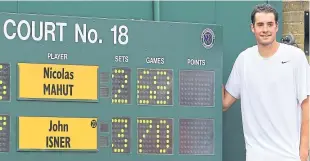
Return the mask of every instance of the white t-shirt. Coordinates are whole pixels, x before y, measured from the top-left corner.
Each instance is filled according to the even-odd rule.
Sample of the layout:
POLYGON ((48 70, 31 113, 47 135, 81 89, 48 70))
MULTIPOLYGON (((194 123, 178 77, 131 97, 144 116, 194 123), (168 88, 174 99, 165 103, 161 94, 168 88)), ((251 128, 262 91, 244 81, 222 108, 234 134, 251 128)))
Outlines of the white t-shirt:
POLYGON ((226 89, 230 94, 236 98, 241 98, 241 106, 243 126, 247 156, 246 154, 247 161, 300 161, 299 152, 301 120, 301 103, 310 93, 310 68, 305 55, 301 49, 281 43, 279 48, 273 56, 269 58, 264 58, 260 56, 257 46, 250 47, 241 53, 236 60, 226 85, 226 89))

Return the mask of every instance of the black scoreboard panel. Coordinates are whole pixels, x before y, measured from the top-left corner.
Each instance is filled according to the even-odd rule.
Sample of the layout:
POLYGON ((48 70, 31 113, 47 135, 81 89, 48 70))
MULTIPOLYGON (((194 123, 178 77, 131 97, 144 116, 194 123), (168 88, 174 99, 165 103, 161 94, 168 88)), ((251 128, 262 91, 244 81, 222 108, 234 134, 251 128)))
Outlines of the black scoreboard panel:
POLYGON ((180 81, 179 93, 180 105, 185 106, 214 106, 215 96, 214 85, 215 79, 215 75, 214 71, 192 70, 181 70, 180 73, 180 78, 179 83, 180 81))
POLYGON ((169 106, 173 105, 173 71, 169 69, 137 69, 138 74, 137 75, 137 104, 140 105, 150 105, 165 106, 169 105, 169 106))
POLYGON ((138 149, 138 153, 147 154, 172 154, 173 152, 173 119, 169 118, 143 118, 141 117, 137 119, 138 129, 138 144, 137 142, 138 149))
POLYGON ((180 154, 193 155, 213 155, 214 153, 214 120, 212 119, 180 119, 179 124, 179 134, 180 138, 179 143, 180 144, 179 148, 179 152, 180 154))
POLYGON ((112 118, 112 152, 115 153, 130 153, 131 141, 131 122, 129 117, 116 117, 112 118))
POLYGON ((4 63, 0 63, 0 101, 10 101, 10 64, 4 63))
POLYGON ((10 147, 9 145, 10 143, 10 119, 9 115, 1 115, 0 113, 0 152, 8 152, 10 147))
POLYGON ((122 67, 114 67, 112 71, 112 103, 115 104, 131 104, 131 90, 130 86, 131 82, 131 70, 130 68, 122 67))

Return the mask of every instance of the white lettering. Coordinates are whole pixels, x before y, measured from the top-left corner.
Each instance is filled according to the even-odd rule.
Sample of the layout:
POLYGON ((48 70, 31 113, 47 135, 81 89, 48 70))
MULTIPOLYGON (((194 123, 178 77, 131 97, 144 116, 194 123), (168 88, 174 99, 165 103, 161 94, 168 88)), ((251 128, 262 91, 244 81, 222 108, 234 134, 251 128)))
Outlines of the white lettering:
POLYGON ((13 19, 9 19, 5 21, 3 29, 4 34, 7 39, 11 40, 15 38, 16 34, 17 33, 12 33, 11 37, 7 32, 7 28, 8 28, 7 26, 9 23, 13 24, 11 25, 15 27, 16 25, 15 21, 11 20, 13 19))
POLYGON ((90 29, 88 32, 86 24, 83 24, 82 30, 79 25, 80 24, 75 24, 75 42, 79 42, 79 39, 81 39, 83 43, 86 43, 86 40, 88 40, 88 42, 93 43, 98 43, 96 42, 102 43, 102 40, 100 39, 98 39, 98 34, 96 30, 94 29, 90 29))
POLYGON ((17 33, 20 39, 22 40, 26 40, 30 37, 31 29, 30 25, 29 24, 26 20, 21 20, 18 25, 17 28, 17 33), (23 36, 21 33, 22 30, 21 27, 24 23, 26 26, 26 31, 27 29, 26 33, 26 36, 23 36))
POLYGON ((203 66, 207 63, 206 62, 205 60, 201 60, 197 59, 199 60, 193 59, 187 59, 187 64, 192 65, 199 65, 203 66))
POLYGON ((151 57, 147 57, 146 59, 146 63, 149 64, 164 64, 164 58, 160 57, 151 58, 153 57, 149 58, 151 57))
POLYGON ((54 35, 55 28, 55 24, 52 22, 46 22, 45 25, 45 40, 48 40, 48 35, 49 33, 52 37, 52 41, 55 41, 55 33, 54 35), (47 27, 49 26, 53 27, 50 29, 47 27))
POLYGON ((126 64, 129 60, 128 56, 115 56, 115 62, 126 62, 126 64))
POLYGON ((118 31, 117 32, 117 28, 118 26, 116 25, 114 25, 113 28, 112 27, 110 31, 114 32, 113 33, 113 41, 114 39, 113 43, 116 44, 117 44, 117 42, 122 45, 126 45, 128 42, 129 41, 128 36, 128 27, 124 25, 119 26, 118 31))
POLYGON ((16 22, 11 19, 7 19, 4 24, 3 29, 4 34, 7 39, 11 40, 16 38, 16 36, 21 40, 26 40, 31 39, 35 41, 40 41, 44 38, 45 41, 49 40, 49 36, 50 36, 52 41, 56 41, 57 36, 59 36, 60 41, 63 41, 64 27, 68 25, 67 24, 62 22, 58 22, 54 23, 55 22, 31 21, 22 20, 18 22, 16 22), (59 28, 59 35, 56 35, 55 30, 56 32, 56 27, 59 28), (11 29, 11 33, 9 34, 7 29, 11 29), (11 24, 10 26, 8 25, 11 24))
POLYGON ((33 25, 32 30, 32 37, 35 41, 39 41, 42 40, 43 36, 43 22, 40 22, 39 31, 40 29, 39 33, 39 37, 36 37, 35 34, 36 28, 35 21, 32 21, 32 27, 33 25))
POLYGON ((65 23, 58 22, 57 21, 56 26, 59 26, 60 37, 60 41, 63 41, 63 27, 68 25, 65 23))
POLYGON ((87 39, 86 34, 86 24, 83 24, 83 32, 82 32, 80 27, 79 24, 75 24, 75 42, 78 42, 79 40, 79 36, 81 38, 84 43, 86 43, 86 37, 87 39))
POLYGON ((48 53, 48 57, 47 55, 48 59, 53 60, 67 60, 68 59, 68 55, 63 53, 62 54, 52 53, 48 53))
POLYGON ((98 38, 96 30, 92 29, 90 29, 90 31, 88 33, 88 39, 90 43, 96 43, 97 42, 97 38, 98 38), (91 39, 91 35, 93 33, 94 37, 95 38, 91 39))

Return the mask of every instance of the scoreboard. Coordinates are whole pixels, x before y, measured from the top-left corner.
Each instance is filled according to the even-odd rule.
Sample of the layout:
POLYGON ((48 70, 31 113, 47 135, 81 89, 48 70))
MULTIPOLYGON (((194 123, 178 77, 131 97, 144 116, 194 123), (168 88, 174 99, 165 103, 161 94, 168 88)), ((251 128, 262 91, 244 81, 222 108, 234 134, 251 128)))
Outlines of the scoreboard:
POLYGON ((222 70, 223 60, 222 29, 220 25, 179 22, 158 22, 150 21, 45 15, 0 13, 0 42, 1 46, 0 55, 0 160, 11 161, 125 161, 133 160, 138 161, 171 161, 186 161, 190 160, 203 161, 222 161, 222 70))

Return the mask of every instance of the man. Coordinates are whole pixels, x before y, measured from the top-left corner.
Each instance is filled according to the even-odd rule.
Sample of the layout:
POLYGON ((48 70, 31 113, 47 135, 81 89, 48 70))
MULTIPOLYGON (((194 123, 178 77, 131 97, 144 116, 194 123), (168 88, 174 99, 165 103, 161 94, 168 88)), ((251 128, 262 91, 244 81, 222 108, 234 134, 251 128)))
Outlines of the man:
POLYGON ((241 106, 243 126, 246 150, 246 161, 306 161, 308 157, 309 137, 309 121, 308 117, 309 111, 310 73, 309 66, 304 53, 301 49, 288 45, 280 43, 276 41, 276 34, 278 30, 278 13, 271 5, 266 4, 256 6, 251 15, 251 29, 255 36, 257 45, 248 48, 239 54, 235 62, 227 83, 225 89, 223 87, 223 111, 226 111, 237 99, 241 99, 241 106))

